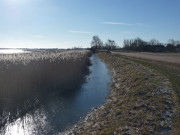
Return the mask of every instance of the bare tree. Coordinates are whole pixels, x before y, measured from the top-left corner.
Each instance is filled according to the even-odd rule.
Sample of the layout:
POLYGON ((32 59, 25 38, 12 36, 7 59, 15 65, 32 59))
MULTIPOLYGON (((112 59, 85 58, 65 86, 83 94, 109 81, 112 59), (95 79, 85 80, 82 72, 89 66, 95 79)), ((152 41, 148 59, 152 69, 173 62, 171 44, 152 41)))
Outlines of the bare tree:
POLYGON ((175 46, 175 40, 173 39, 169 39, 168 43, 175 46))
POLYGON ((159 41, 155 39, 151 39, 149 43, 151 44, 149 45, 158 45, 159 43, 159 41))
POLYGON ((103 45, 103 43, 99 37, 97 36, 93 36, 91 44, 91 48, 97 50, 98 49, 102 49, 103 45))
POLYGON ((110 49, 115 49, 116 48, 116 44, 114 40, 112 40, 108 39, 106 43, 106 45, 108 48, 106 49, 112 50, 110 49))

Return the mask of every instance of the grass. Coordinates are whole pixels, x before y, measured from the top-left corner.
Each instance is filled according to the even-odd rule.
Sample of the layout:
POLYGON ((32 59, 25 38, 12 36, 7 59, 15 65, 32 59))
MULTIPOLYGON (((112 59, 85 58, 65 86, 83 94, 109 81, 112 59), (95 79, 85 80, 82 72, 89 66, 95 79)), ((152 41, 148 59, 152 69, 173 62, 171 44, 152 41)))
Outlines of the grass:
POLYGON ((176 93, 179 98, 179 103, 180 101, 180 69, 173 66, 171 66, 160 63, 154 62, 156 61, 152 62, 147 60, 145 60, 134 58, 129 57, 125 56, 120 55, 122 56, 120 56, 116 55, 119 57, 123 57, 123 58, 137 63, 150 68, 155 70, 167 77, 173 85, 174 89, 176 93))
POLYGON ((79 124, 73 132, 80 134, 135 134, 139 135, 158 134, 171 134, 171 132, 177 134, 179 133, 174 130, 178 129, 177 124, 174 124, 173 118, 178 116, 173 112, 177 111, 176 105, 177 101, 177 97, 172 90, 173 86, 166 78, 167 77, 163 75, 158 71, 142 64, 134 59, 118 55, 114 55, 106 53, 99 53, 98 55, 108 66, 111 71, 113 79, 113 83, 111 85, 111 91, 108 97, 108 102, 102 107, 91 113, 91 115, 87 118, 85 122, 79 124))
MULTIPOLYGON (((153 61, 153 62, 146 60, 135 58, 130 57, 121 55, 122 56, 118 55, 116 56, 119 57, 120 57, 142 65, 155 70, 162 74, 163 75, 167 78, 168 78, 172 85, 177 97, 178 106, 180 106, 180 68, 177 67, 172 65, 168 65, 164 63, 160 63, 153 61)), ((180 109, 177 108, 177 116, 175 116, 174 121, 175 125, 174 123, 174 134, 180 134, 180 109)))

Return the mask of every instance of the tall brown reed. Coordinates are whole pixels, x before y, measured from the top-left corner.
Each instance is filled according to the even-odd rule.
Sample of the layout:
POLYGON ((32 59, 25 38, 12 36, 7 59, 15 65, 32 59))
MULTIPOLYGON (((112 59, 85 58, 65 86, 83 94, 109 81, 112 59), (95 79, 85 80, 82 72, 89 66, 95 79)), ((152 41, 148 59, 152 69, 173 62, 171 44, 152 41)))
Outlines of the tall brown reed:
POLYGON ((3 108, 6 107, 7 103, 11 103, 10 108, 15 108, 16 111, 17 106, 25 106, 23 114, 26 110, 31 109, 34 107, 30 104, 36 104, 36 98, 42 99, 53 93, 69 92, 75 91, 81 84, 84 78, 85 74, 88 70, 90 52, 86 50, 67 51, 53 50, 36 50, 28 53, 16 54, 0 54, 0 114, 4 113, 3 112, 3 108))

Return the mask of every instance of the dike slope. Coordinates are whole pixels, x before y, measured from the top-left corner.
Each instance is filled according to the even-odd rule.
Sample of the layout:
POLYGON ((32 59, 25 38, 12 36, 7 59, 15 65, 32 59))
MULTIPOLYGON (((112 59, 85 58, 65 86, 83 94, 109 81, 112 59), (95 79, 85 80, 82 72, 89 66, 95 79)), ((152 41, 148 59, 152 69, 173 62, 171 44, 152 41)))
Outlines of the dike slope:
POLYGON ((113 82, 111 85, 111 90, 106 104, 96 109, 87 116, 84 121, 79 123, 72 128, 68 134, 71 135, 141 135, 158 134, 156 135, 165 134, 173 134, 173 118, 176 114, 176 107, 177 98, 174 92, 171 84, 167 78, 155 71, 146 67, 123 58, 124 57, 118 57, 111 54, 105 53, 99 53, 98 55, 108 66, 112 74, 113 82))

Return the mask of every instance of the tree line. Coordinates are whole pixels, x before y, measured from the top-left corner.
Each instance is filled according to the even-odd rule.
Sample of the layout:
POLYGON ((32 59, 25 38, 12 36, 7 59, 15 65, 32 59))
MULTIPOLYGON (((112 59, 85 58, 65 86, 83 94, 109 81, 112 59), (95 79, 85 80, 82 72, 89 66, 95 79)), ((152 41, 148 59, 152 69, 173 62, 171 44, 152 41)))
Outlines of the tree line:
POLYGON ((130 39, 124 39, 123 46, 122 48, 118 46, 114 40, 108 39, 107 42, 103 43, 101 39, 97 36, 93 36, 92 38, 91 45, 91 49, 95 51, 96 50, 124 50, 135 51, 152 52, 175 52, 180 51, 180 41, 178 40, 171 39, 167 42, 169 43, 161 43, 157 40, 156 39, 152 39, 149 41, 145 41, 140 38, 130 39))
POLYGON ((93 51, 100 50, 110 50, 108 51, 113 50, 114 50, 119 48, 115 41, 110 39, 107 40, 107 42, 103 43, 101 39, 97 36, 93 36, 92 39, 91 44, 91 48, 93 51))
POLYGON ((123 49, 126 50, 136 51, 153 52, 163 52, 167 51, 172 52, 180 51, 180 41, 176 41, 173 39, 171 39, 167 42, 169 43, 161 43, 157 40, 156 39, 152 39, 148 42, 141 39, 139 38, 135 38, 137 39, 126 39, 124 40, 123 49))

